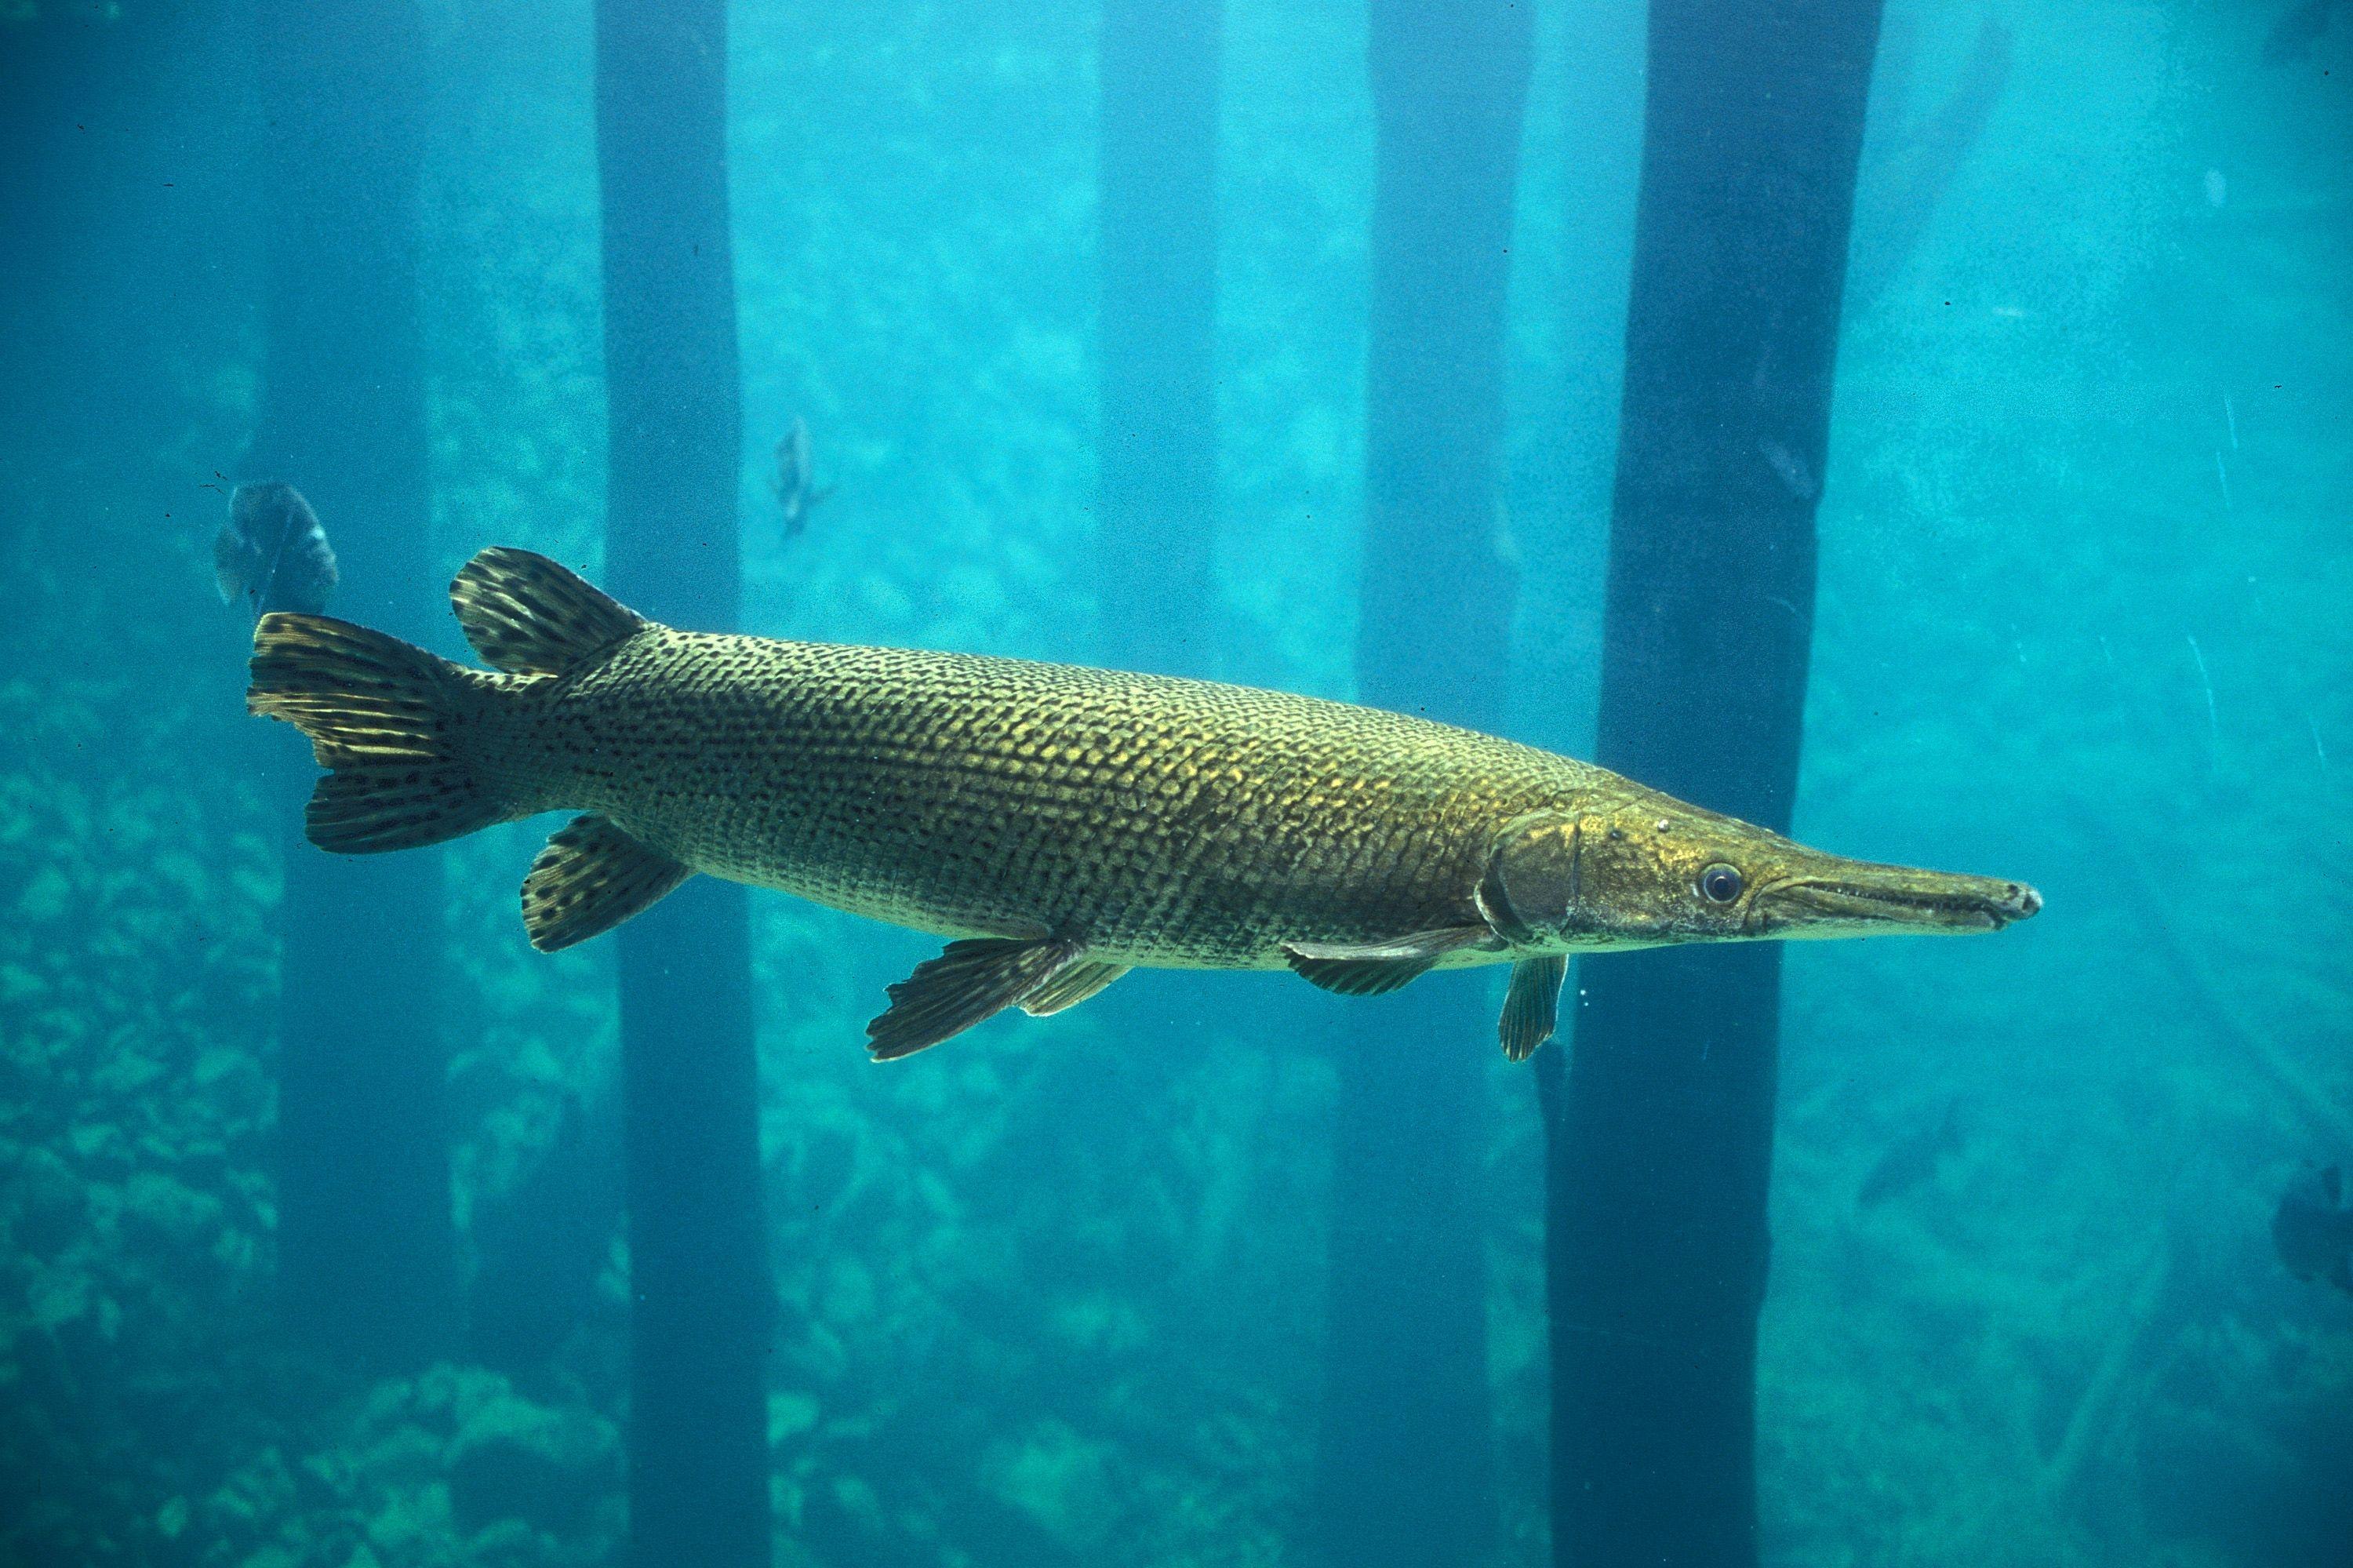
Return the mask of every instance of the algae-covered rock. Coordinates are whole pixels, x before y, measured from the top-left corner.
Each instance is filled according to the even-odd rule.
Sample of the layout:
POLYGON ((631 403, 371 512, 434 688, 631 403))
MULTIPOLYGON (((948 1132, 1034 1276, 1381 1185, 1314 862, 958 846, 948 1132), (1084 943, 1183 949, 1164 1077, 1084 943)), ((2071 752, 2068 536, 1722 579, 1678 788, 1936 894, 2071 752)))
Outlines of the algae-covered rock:
POLYGON ((519 1520, 537 1529, 562 1535, 584 1528, 607 1493, 618 1483, 619 1452, 616 1432, 608 1423, 582 1412, 553 1410, 510 1394, 475 1408, 451 1443, 447 1458, 453 1512, 460 1528, 471 1533, 501 1520, 519 1520))
POLYGON ((817 1425, 821 1411, 820 1403, 814 1394, 797 1391, 778 1391, 771 1393, 768 1402, 768 1436, 772 1448, 809 1431, 817 1425))
POLYGON ((1118 1520, 1118 1506, 1110 1479, 1110 1446, 1084 1437, 1060 1421, 1050 1419, 1038 1423, 1020 1439, 992 1444, 982 1464, 987 1487, 1000 1501, 1027 1518, 1072 1554, 1091 1556, 1108 1540, 1118 1520))
POLYGON ((170 1176, 155 1171, 135 1171, 123 1186, 124 1219, 149 1234, 138 1238, 174 1248, 207 1250, 223 1217, 223 1206, 218 1197, 191 1188, 170 1176))
POLYGON ((16 1211, 12 1239, 18 1249, 34 1257, 47 1257, 57 1252, 82 1227, 90 1207, 89 1197, 77 1174, 51 1150, 37 1147, 8 1150, 13 1156, 16 1211))

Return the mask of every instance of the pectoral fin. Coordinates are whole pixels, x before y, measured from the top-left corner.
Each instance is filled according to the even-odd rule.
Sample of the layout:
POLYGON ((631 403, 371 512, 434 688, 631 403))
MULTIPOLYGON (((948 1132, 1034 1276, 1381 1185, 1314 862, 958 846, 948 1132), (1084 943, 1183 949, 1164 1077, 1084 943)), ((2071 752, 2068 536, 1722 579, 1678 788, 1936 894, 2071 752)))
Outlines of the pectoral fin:
POLYGON ((1343 995, 1378 995, 1398 990, 1425 973, 1447 954, 1467 947, 1493 944, 1496 938, 1484 925, 1430 930, 1369 944, 1285 943, 1282 949, 1290 968, 1316 986, 1343 995))
POLYGON ((601 815, 588 814, 577 818, 553 835, 534 861, 522 887, 522 914, 530 941, 540 951, 555 951, 604 933, 659 901, 694 874, 689 867, 637 841, 601 815))
POLYGON ((1527 1060, 1556 1031, 1558 999, 1567 961, 1564 955, 1549 954, 1520 959, 1514 964, 1499 1025, 1499 1037, 1505 1058, 1515 1063, 1527 1060))
POLYGON ((909 978, 888 988, 892 1006, 867 1025, 871 1054, 876 1061, 893 1060, 936 1044, 1038 993, 1079 961, 1082 946, 1060 938, 972 938, 950 943, 941 955, 918 966, 909 978))

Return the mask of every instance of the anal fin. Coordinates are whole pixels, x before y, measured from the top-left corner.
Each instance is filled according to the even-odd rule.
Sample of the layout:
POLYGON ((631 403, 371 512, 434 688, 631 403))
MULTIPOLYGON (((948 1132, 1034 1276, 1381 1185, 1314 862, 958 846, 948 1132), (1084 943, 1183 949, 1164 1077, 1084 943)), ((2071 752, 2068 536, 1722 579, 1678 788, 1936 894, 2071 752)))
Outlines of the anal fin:
POLYGON ((1044 1017, 1071 1008, 1089 999, 1127 972, 1130 966, 1105 961, 1079 961, 1063 969, 1022 999, 1018 1005, 1029 1015, 1044 1017))
POLYGON ((522 887, 522 916, 532 945, 542 951, 555 951, 604 933, 653 905, 694 874, 690 867, 637 841, 601 815, 588 814, 577 818, 553 835, 534 861, 522 887))
POLYGON ((1444 956, 1461 948, 1497 941, 1491 930, 1483 926, 1437 928, 1370 944, 1293 942, 1282 945, 1286 960, 1293 970, 1318 987, 1344 995, 1378 995, 1398 990, 1428 971, 1444 956))
POLYGON ((1526 1061, 1556 1031, 1559 995, 1567 969, 1566 955, 1547 954, 1520 959, 1514 964, 1497 1031, 1505 1057, 1514 1063, 1526 1061))
POLYGON ((950 943, 941 955, 918 966, 907 979, 887 988, 892 1006, 867 1025, 871 1055, 877 1061, 893 1060, 936 1044, 1039 992, 1078 962, 1082 947, 1076 941, 1049 937, 974 938, 950 943))

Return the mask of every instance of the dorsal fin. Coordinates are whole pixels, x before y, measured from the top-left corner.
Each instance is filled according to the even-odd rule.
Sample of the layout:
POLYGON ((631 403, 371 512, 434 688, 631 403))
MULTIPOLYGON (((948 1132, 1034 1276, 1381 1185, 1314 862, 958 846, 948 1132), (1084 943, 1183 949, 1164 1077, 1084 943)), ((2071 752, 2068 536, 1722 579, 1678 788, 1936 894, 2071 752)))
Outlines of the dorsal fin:
POLYGON ((465 636, 484 661, 496 669, 517 674, 555 674, 652 624, 557 562, 533 552, 495 546, 480 552, 459 573, 450 588, 454 609, 465 636))

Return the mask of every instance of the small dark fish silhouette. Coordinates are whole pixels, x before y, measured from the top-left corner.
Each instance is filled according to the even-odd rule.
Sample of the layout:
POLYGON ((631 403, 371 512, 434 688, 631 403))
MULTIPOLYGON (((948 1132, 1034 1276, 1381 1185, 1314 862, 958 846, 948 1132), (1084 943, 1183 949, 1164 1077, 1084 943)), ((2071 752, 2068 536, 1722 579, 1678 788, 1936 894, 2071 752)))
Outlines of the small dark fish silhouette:
POLYGON ((2317 44, 2328 28, 2331 15, 2337 7, 2338 0, 2306 0, 2284 14, 2268 32, 2263 48, 2263 58, 2268 65, 2284 66, 2310 59, 2317 44))
POLYGON ((2342 1169, 2333 1165, 2317 1172, 2307 1171, 2282 1195, 2273 1219, 2272 1233, 2276 1251, 2289 1272, 2301 1281, 2323 1280, 2353 1296, 2353 1211, 2343 1206, 2342 1169))
POLYGON ((322 614, 339 579, 336 559, 318 518, 303 496, 290 484, 272 482, 239 485, 232 494, 230 516, 213 542, 216 584, 224 604, 244 597, 257 616, 275 609, 322 614))
POLYGON ((776 469, 770 483, 781 509, 787 536, 797 536, 806 529, 810 511, 832 494, 835 487, 815 484, 811 440, 805 420, 797 415, 775 448, 776 469))
POLYGON ((1965 1141, 1959 1120, 1960 1102, 1957 1098, 1948 1103, 1943 1119, 1934 1128, 1918 1129, 1894 1141, 1873 1166, 1857 1190, 1857 1208, 1869 1209, 1934 1180, 1946 1158, 1960 1151, 1965 1141))

